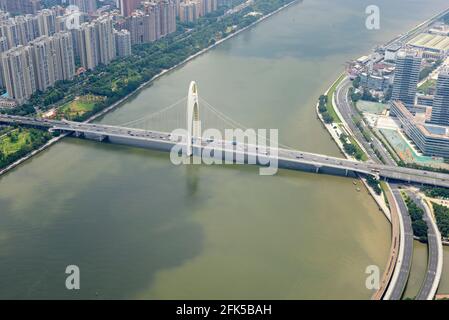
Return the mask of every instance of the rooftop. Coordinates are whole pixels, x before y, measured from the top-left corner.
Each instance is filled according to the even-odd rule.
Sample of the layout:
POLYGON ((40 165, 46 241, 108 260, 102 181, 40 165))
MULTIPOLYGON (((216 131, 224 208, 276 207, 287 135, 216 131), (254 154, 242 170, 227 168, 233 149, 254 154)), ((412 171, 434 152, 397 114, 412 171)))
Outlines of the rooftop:
POLYGON ((434 50, 443 51, 449 51, 449 37, 447 36, 438 35, 432 34, 422 33, 414 38, 408 42, 409 45, 421 48, 426 48, 434 50))
POLYGON ((409 110, 405 106, 402 102, 398 101, 392 101, 400 111, 411 123, 415 124, 418 129, 425 135, 432 138, 442 139, 449 140, 449 127, 442 126, 424 123, 419 123, 409 110))

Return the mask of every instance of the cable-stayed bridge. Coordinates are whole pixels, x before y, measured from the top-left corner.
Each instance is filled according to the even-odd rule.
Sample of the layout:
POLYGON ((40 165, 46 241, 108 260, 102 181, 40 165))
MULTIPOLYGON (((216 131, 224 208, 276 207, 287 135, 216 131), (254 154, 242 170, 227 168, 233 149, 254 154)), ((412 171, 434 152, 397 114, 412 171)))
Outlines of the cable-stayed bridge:
POLYGON ((175 146, 183 146, 187 151, 187 155, 205 155, 230 160, 244 159, 244 164, 251 158, 255 160, 253 164, 265 166, 271 163, 275 163, 281 168, 347 176, 353 176, 357 174, 370 175, 389 180, 445 187, 449 187, 449 174, 378 164, 369 162, 361 162, 300 151, 281 144, 273 146, 274 140, 263 135, 257 135, 257 143, 220 139, 210 139, 201 134, 210 129, 215 129, 225 137, 224 133, 225 129, 237 129, 246 130, 245 126, 225 115, 203 100, 199 98, 197 85, 193 81, 190 86, 188 96, 161 110, 144 116, 138 119, 117 125, 109 125, 73 122, 64 120, 51 120, 38 118, 4 115, 0 115, 0 123, 40 127, 55 131, 70 133, 76 136, 97 140, 171 152, 175 146), (185 134, 173 134, 173 130, 182 128, 185 134), (187 101, 187 113, 185 107, 187 101))

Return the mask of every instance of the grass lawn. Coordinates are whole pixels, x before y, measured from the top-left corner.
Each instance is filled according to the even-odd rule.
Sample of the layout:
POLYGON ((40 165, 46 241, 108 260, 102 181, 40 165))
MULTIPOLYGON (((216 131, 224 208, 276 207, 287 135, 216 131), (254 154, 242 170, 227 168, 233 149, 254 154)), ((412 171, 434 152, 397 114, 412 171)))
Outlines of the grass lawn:
POLYGON ((341 121, 338 116, 334 109, 333 104, 333 96, 335 92, 337 87, 345 77, 345 74, 342 74, 338 80, 334 83, 330 89, 327 94, 327 103, 326 105, 327 111, 332 118, 334 123, 341 123, 341 121))
POLYGON ((386 104, 379 103, 367 101, 359 100, 356 105, 358 110, 362 111, 360 112, 365 112, 379 115, 383 113, 388 107, 388 105, 386 104))
POLYGON ((58 116, 67 118, 68 119, 72 119, 77 116, 81 116, 88 112, 93 110, 97 102, 101 101, 105 98, 101 97, 92 95, 86 95, 88 96, 83 96, 75 98, 74 100, 62 106, 58 111, 58 116))
POLYGON ((16 153, 18 151, 24 146, 31 143, 30 131, 23 129, 20 132, 18 129, 12 131, 8 134, 4 136, 0 139, 0 149, 5 156, 16 153))

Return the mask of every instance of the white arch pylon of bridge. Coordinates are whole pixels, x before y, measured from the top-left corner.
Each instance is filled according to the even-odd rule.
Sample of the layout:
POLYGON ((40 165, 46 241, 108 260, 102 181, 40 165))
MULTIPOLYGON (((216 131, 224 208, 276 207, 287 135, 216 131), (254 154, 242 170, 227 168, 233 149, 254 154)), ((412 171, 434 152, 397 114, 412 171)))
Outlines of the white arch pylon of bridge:
MULTIPOLYGON (((188 95, 167 106, 151 113, 142 116, 137 119, 123 123, 117 124, 117 126, 124 127, 129 127, 155 131, 164 132, 171 132, 177 129, 187 129, 187 149, 188 155, 192 155, 192 144, 202 136, 202 130, 215 129, 221 132, 223 136, 226 129, 236 129, 247 130, 248 127, 221 112, 199 95, 197 82, 193 81, 189 84, 188 95)), ((294 150, 294 148, 286 145, 278 143, 278 145, 286 149, 294 150)), ((258 139, 265 139, 268 137, 258 135, 258 139)), ((268 141, 262 141, 266 145, 268 141)), ((257 132, 257 128, 253 129, 257 132)))

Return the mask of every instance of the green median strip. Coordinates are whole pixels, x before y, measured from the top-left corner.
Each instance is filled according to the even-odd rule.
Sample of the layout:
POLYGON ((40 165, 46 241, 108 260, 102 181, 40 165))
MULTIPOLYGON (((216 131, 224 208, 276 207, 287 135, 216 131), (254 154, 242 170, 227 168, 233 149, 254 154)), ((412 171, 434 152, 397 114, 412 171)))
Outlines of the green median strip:
POLYGON ((368 160, 368 156, 366 154, 362 149, 357 141, 351 136, 350 135, 349 139, 352 145, 353 144, 355 148, 356 149, 355 154, 356 159, 363 161, 367 161, 368 160))

